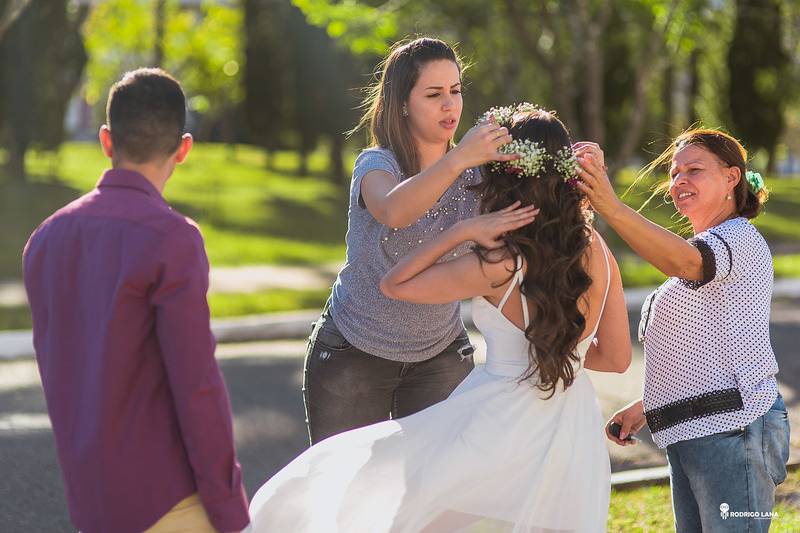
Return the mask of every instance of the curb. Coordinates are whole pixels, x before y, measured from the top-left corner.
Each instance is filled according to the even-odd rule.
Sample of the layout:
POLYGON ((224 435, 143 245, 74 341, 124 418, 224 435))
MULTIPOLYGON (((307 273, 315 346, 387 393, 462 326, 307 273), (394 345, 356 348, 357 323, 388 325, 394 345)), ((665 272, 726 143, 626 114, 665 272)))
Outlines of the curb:
MULTIPOLYGON (((669 484, 669 466, 654 467, 620 471, 611 474, 611 482, 612 488, 621 491, 630 490, 646 486, 664 485, 669 484)), ((787 464, 787 471, 792 472, 800 469, 800 462, 791 462, 787 464)))
MULTIPOLYGON (((312 324, 320 314, 318 310, 273 313, 236 318, 211 320, 211 328, 219 344, 290 339, 302 339, 309 336, 312 324)), ((10 359, 34 357, 34 353, 31 330, 10 330, 0 332, 0 361, 10 359)), ((779 279, 774 282, 773 298, 800 298, 800 279, 779 279)), ((656 287, 625 289, 625 300, 629 312, 638 313, 645 299, 656 287)), ((471 316, 471 302, 467 301, 461 304, 462 318, 466 327, 474 328, 471 316)))
POLYGON ((660 466, 658 467, 653 467, 619 471, 611 474, 611 485, 613 489, 620 490, 631 490, 639 487, 669 484, 669 466, 660 466))

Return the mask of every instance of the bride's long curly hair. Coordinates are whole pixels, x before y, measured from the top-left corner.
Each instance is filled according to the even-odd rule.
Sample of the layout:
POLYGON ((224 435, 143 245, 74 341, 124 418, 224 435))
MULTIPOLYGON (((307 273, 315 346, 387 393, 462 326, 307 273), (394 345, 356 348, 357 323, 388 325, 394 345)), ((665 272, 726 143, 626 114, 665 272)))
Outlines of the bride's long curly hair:
MULTIPOLYGON (((533 204, 541 210, 532 223, 505 235, 504 240, 511 253, 523 255, 527 268, 520 290, 530 303, 532 318, 524 334, 530 342, 528 368, 519 381, 531 380, 538 388, 552 396, 561 380, 565 389, 573 383, 578 356, 574 352, 587 323, 577 305, 592 283, 583 263, 584 254, 590 243, 591 215, 583 194, 567 182, 551 156, 535 179, 493 170, 488 164, 482 168, 484 179, 476 188, 482 195, 481 213, 489 213, 505 207, 518 200, 524 205, 533 204)), ((538 110, 515 117, 509 130, 514 139, 528 139, 538 142, 553 157, 564 147, 572 147, 572 141, 566 128, 553 112, 538 110)), ((477 246, 475 250, 482 261, 491 262, 486 249, 477 246)))

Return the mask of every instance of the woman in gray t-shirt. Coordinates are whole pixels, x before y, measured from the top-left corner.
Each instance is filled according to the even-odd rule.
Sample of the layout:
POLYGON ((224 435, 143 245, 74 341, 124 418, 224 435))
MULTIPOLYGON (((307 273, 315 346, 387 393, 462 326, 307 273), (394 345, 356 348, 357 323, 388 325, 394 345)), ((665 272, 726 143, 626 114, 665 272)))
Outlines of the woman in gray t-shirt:
MULTIPOLYGON (((307 349, 303 390, 310 438, 312 444, 331 435, 384 420, 406 416, 445 399, 473 367, 472 348, 462 322, 458 303, 429 305, 389 300, 379 290, 380 280, 403 255, 463 219, 478 216, 478 197, 469 187, 481 181, 478 166, 493 160, 513 160, 516 156, 498 154, 498 148, 512 140, 507 130, 490 121, 471 128, 456 147, 452 141, 462 110, 460 63, 454 51, 443 41, 423 37, 394 48, 385 61, 383 71, 361 125, 369 125, 373 146, 357 157, 351 183, 346 262, 333 286, 332 294, 312 332, 307 349)), ((446 260, 469 250, 464 243, 441 259, 446 260)))

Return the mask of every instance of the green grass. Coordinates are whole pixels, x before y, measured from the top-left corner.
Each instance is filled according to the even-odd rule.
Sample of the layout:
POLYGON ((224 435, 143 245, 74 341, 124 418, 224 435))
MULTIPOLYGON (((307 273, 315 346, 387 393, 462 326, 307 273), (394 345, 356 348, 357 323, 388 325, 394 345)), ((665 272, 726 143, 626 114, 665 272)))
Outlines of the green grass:
POLYGON ((800 277, 800 254, 789 254, 785 255, 774 256, 774 261, 775 277, 800 277))
MULTIPOLYGON (((201 227, 211 263, 217 265, 255 264, 259 263, 315 265, 324 262, 341 261, 344 256, 344 236, 346 231, 348 184, 338 184, 325 177, 326 159, 323 149, 313 153, 309 160, 309 176, 294 175, 298 157, 295 152, 278 152, 272 160, 273 170, 266 169, 264 151, 241 144, 234 149, 218 144, 197 144, 184 164, 177 167, 165 190, 165 197, 177 210, 195 219, 201 227)), ((53 211, 93 188, 103 170, 111 166, 96 143, 66 143, 56 154, 31 152, 27 160, 28 182, 19 183, 6 180, 0 183, 0 225, 4 230, 0 236, 0 278, 19 278, 21 274, 20 259, 21 250, 31 231, 53 211)))
MULTIPOLYGON (((669 486, 653 486, 622 491, 612 490, 607 531, 617 533, 650 532, 657 533, 674 531, 674 525, 669 486)), ((770 532, 800 532, 800 471, 790 472, 785 482, 777 488, 777 503, 774 510, 779 516, 773 520, 770 528, 770 532)))
POLYGON ((0 306, 0 330, 31 329, 32 325, 30 311, 28 306, 16 306, 8 307, 0 306))
POLYGON ((310 309, 321 310, 330 294, 330 288, 314 290, 300 290, 278 289, 253 293, 215 293, 209 295, 209 303, 213 318, 224 318, 267 313, 310 309))
MULTIPOLYGON (((314 152, 309 159, 309 175, 297 176, 298 155, 294 152, 277 152, 271 160, 271 169, 267 169, 263 150, 241 144, 233 148, 218 144, 197 144, 185 164, 179 166, 165 189, 166 199, 178 210, 193 218, 201 225, 211 265, 279 264, 310 265, 341 261, 345 255, 344 236, 346 231, 348 184, 335 184, 325 176, 327 160, 324 148, 314 152)), ((92 188, 109 162, 102 154, 98 143, 65 143, 58 152, 29 152, 27 166, 30 176, 26 182, 0 179, 0 278, 21 278, 21 251, 31 231, 55 210, 92 188)), ((775 262, 776 277, 800 277, 800 178, 790 179, 766 179, 772 194, 765 211, 755 222, 776 253, 775 262)), ((247 295, 212 295, 212 311, 217 317, 285 310, 297 305, 317 309, 322 298, 317 291, 286 291, 247 295)), ((653 267, 639 258, 609 228, 603 228, 619 259, 624 284, 629 287, 659 284, 666 278, 653 267)), ((661 225, 688 236, 692 228, 658 197, 642 213, 661 225)), ((0 308, 0 328, 25 327, 29 320, 26 307, 0 308)), ((622 198, 632 207, 639 208, 650 195, 650 184, 643 182, 622 198)), ((620 175, 618 191, 623 193, 635 175, 629 171, 620 175)), ((352 165, 352 154, 345 164, 352 165)))

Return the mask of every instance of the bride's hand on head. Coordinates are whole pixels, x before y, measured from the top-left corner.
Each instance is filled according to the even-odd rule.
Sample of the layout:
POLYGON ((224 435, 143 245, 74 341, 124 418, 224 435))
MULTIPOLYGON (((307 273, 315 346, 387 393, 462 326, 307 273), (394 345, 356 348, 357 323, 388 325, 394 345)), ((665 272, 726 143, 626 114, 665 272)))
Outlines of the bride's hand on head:
POLYGON ((502 154, 498 152, 500 147, 512 141, 512 137, 507 128, 499 126, 493 119, 473 126, 462 138, 456 147, 448 153, 448 157, 458 157, 462 167, 470 168, 482 165, 491 161, 512 161, 520 158, 518 154, 502 154))
POLYGON ((602 149, 595 143, 583 141, 574 144, 573 149, 579 165, 578 171, 579 179, 576 183, 576 187, 586 195, 595 211, 605 217, 614 213, 622 203, 617 196, 608 177, 602 149))
POLYGON ((504 243, 500 239, 503 235, 533 222, 540 210, 531 205, 520 208, 521 202, 517 201, 506 208, 490 213, 474 217, 457 223, 463 241, 473 241, 487 249, 493 249, 501 247, 504 243))

